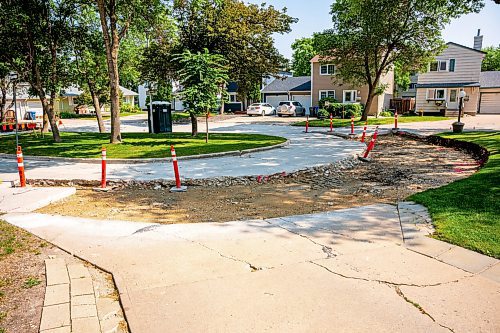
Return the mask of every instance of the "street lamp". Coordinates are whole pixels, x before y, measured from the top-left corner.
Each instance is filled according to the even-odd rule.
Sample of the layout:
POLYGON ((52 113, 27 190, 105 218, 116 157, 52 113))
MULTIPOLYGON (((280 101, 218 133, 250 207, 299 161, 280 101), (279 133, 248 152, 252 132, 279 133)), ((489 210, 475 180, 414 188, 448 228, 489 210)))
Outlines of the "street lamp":
POLYGON ((464 125, 465 124, 461 122, 461 115, 463 107, 463 102, 467 95, 466 94, 464 90, 461 90, 459 93, 459 104, 458 121, 452 124, 454 133, 462 133, 464 125))
POLYGON ((9 75, 9 79, 13 84, 13 99, 14 103, 15 119, 16 124, 15 126, 16 146, 16 150, 19 145, 18 130, 18 123, 17 104, 16 92, 17 88, 16 85, 18 77, 18 73, 16 72, 10 72, 9 75))

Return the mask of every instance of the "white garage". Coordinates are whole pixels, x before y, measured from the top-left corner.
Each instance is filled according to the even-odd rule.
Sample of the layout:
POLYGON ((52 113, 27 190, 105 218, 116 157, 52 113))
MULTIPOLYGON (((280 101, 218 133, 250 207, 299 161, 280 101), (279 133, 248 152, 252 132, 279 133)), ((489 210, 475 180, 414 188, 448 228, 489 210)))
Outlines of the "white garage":
POLYGON ((300 77, 288 77, 275 79, 271 83, 261 90, 262 96, 262 100, 276 107, 277 107, 280 101, 285 101, 291 99, 300 103, 306 108, 311 107, 311 78, 308 76, 302 76, 300 77))
POLYGON ((482 92, 481 95, 480 99, 480 103, 479 114, 500 114, 500 92, 482 92))
POLYGON ((486 71, 480 73, 480 98, 478 114, 500 114, 500 71, 486 71))
POLYGON ((266 95, 264 102, 271 104, 272 106, 276 108, 279 104, 279 102, 284 101, 285 101, 289 98, 288 97, 287 95, 280 95, 276 96, 268 95, 267 97, 266 95))
POLYGON ((292 100, 296 101, 302 104, 308 111, 311 106, 311 96, 310 94, 308 95, 294 95, 292 96, 292 100))

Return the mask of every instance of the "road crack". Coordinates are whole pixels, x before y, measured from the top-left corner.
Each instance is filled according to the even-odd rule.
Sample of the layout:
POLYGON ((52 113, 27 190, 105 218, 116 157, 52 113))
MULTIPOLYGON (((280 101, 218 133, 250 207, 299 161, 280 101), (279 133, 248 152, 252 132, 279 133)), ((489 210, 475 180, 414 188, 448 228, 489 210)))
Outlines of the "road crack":
MULTIPOLYGON (((286 231, 301 237, 307 240, 316 245, 321 246, 322 251, 326 254, 328 259, 336 257, 339 254, 335 254, 333 248, 330 247, 326 245, 319 243, 307 236, 295 231, 286 228, 280 225, 277 225, 270 222, 266 220, 263 220, 267 223, 273 226, 276 226, 286 231)), ((296 226, 298 226, 292 222, 290 222, 296 226)))
POLYGON ((410 299, 403 293, 399 287, 400 286, 394 286, 395 292, 396 290, 397 295, 404 299, 405 301, 413 306, 417 309, 424 315, 428 316, 433 322, 444 328, 449 330, 449 331, 454 333, 455 331, 451 328, 440 323, 421 306, 421 305, 414 301, 410 299))
POLYGON ((178 235, 174 235, 177 237, 181 239, 198 245, 212 252, 213 252, 217 253, 220 257, 237 262, 243 263, 247 265, 250 268, 251 272, 259 271, 263 270, 272 269, 275 267, 262 267, 256 266, 249 262, 245 260, 241 259, 228 255, 223 254, 223 253, 200 242, 182 237, 178 235))

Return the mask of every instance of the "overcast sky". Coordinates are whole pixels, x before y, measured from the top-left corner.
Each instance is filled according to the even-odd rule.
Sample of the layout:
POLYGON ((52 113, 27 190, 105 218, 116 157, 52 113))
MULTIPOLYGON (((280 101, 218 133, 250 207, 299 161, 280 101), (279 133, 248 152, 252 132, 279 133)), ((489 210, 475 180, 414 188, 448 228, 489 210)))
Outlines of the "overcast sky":
MULTIPOLYGON (((331 27, 331 19, 329 11, 332 0, 246 0, 249 2, 259 4, 263 2, 281 9, 286 7, 290 16, 300 19, 298 23, 292 26, 292 32, 286 35, 275 35, 276 45, 280 52, 288 58, 292 55, 291 45, 295 39, 311 36, 314 32, 318 32, 331 27)), ((453 21, 443 32, 443 37, 446 42, 450 41, 471 47, 473 46, 473 38, 477 33, 477 29, 481 29, 481 33, 484 37, 483 46, 496 46, 500 45, 500 5, 495 4, 493 0, 486 0, 486 5, 479 14, 472 14, 463 16, 453 21)))

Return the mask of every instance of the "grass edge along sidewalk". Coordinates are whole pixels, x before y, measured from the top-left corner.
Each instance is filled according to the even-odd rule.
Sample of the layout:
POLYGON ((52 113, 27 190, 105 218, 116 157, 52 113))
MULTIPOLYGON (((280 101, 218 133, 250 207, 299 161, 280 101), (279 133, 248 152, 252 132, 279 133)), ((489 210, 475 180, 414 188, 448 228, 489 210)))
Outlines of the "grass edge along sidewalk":
MULTIPOLYGON (((119 158, 123 159, 160 158, 170 157, 170 145, 174 144, 178 156, 187 156, 234 151, 273 146, 286 142, 286 138, 259 134, 223 133, 211 133, 209 142, 205 144, 205 134, 200 134, 193 138, 190 133, 170 133, 160 134, 138 133, 123 133, 122 137, 124 142, 120 144, 109 144, 109 134, 91 133, 62 132, 62 143, 54 143, 51 136, 37 137, 29 133, 25 133, 20 136, 20 142, 25 156, 61 157, 70 158, 101 158, 101 147, 106 147, 108 159, 119 158)), ((14 135, 0 136, 0 153, 12 154, 16 152, 14 135)))
MULTIPOLYGON (((401 116, 401 114, 398 118, 399 123, 425 122, 434 121, 442 121, 451 119, 451 118, 439 116, 401 116)), ((377 118, 369 117, 368 120, 368 125, 379 125, 394 124, 394 117, 381 117, 377 118)), ((318 119, 310 119, 309 122, 309 127, 330 127, 330 119, 324 119, 322 120, 318 119)), ((351 119, 343 119, 333 118, 334 127, 349 127, 351 124, 351 119)), ((365 122, 355 118, 355 126, 361 126, 365 124, 365 122)), ((305 121, 293 123, 293 126, 305 126, 305 121)))
MULTIPOLYGON (((444 133, 438 135, 442 137, 475 143, 487 149, 490 153, 488 162, 476 173, 469 177, 439 188, 429 190, 412 195, 408 199, 423 205, 429 209, 436 231, 433 237, 500 259, 500 132, 496 132, 466 132, 462 134, 444 133)), ((461 166, 456 166, 457 173, 461 166)))

